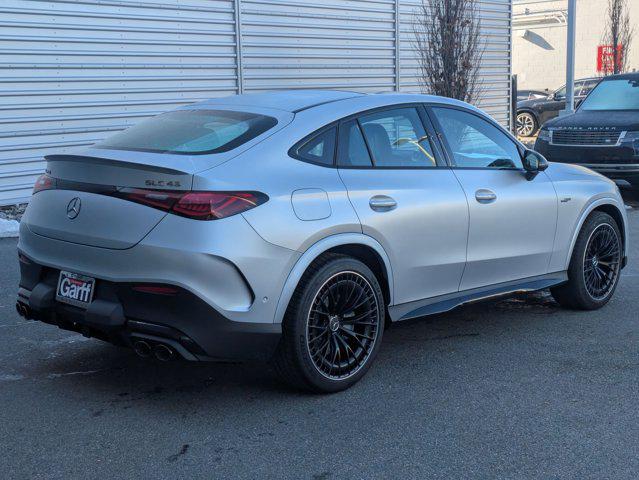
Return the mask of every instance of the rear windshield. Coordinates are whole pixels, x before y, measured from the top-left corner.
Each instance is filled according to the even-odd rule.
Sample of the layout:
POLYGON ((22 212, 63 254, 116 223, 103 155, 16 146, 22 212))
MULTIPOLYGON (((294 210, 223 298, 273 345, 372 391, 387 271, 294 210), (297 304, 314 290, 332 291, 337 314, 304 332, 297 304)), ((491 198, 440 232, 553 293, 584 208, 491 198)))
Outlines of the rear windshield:
POLYGON ((595 87, 581 104, 580 110, 596 111, 601 110, 639 110, 639 80, 617 79, 615 80, 604 80, 595 87))
POLYGON ((277 123, 276 118, 251 113, 221 110, 178 110, 159 115, 146 120, 97 144, 98 148, 166 153, 189 154, 219 153, 232 150, 274 127, 277 123))

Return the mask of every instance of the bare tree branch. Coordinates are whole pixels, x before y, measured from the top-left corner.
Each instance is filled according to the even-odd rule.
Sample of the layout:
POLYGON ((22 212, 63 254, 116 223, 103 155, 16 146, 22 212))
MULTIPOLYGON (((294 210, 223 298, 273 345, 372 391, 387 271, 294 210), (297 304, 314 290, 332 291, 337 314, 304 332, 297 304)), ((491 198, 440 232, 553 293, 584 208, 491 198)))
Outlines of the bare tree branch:
POLYGON ((454 98, 472 103, 478 99, 480 92, 479 70, 483 53, 483 45, 480 34, 480 22, 476 0, 423 0, 415 13, 413 46, 416 52, 420 73, 420 84, 423 92, 454 98))
POLYGON ((627 0, 608 0, 608 6, 606 22, 606 29, 604 35, 604 44, 609 46, 612 50, 612 62, 604 62, 604 74, 608 75, 620 73, 626 71, 629 53, 634 35, 634 28, 630 22, 629 12, 627 0))

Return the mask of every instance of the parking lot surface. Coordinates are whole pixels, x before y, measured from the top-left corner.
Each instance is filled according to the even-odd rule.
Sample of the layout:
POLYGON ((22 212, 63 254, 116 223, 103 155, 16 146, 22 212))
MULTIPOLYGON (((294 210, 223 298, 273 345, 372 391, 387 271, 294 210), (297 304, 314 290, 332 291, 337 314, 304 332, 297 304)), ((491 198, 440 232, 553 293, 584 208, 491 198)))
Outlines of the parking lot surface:
POLYGON ((288 478, 292 479, 377 478, 565 478, 586 479, 637 478, 639 471, 639 273, 639 210, 629 211, 633 239, 630 260, 612 302, 599 312, 562 311, 548 295, 536 294, 468 306, 446 314, 393 325, 385 334, 379 357, 366 377, 351 390, 330 396, 304 395, 281 385, 265 365, 158 363, 138 359, 135 353, 35 322, 22 321, 14 311, 18 274, 15 239, 0 240, 0 477, 9 479, 134 478, 288 478))

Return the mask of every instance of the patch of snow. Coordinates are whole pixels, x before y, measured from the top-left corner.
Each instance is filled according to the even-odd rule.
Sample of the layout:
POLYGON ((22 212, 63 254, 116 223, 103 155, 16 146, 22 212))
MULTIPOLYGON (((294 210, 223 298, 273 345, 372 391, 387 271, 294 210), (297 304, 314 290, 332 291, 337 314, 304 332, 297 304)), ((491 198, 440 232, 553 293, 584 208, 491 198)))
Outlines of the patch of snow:
POLYGON ((67 376, 84 375, 89 375, 107 370, 108 369, 99 369, 95 370, 83 371, 78 371, 62 373, 54 373, 47 375, 47 378, 52 379, 59 378, 67 376))
POLYGON ((19 229, 19 222, 15 220, 8 220, 0 218, 0 238, 17 237, 19 229))

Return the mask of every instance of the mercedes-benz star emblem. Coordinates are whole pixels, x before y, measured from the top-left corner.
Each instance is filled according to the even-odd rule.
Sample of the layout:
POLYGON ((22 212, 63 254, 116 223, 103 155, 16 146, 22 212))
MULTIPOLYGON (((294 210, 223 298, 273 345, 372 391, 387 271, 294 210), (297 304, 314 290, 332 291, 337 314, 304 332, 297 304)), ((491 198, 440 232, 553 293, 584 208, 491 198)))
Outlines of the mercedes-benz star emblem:
POLYGON ((66 209, 66 213, 68 218, 73 220, 74 219, 79 215, 81 208, 81 199, 78 197, 74 197, 68 204, 66 209))

